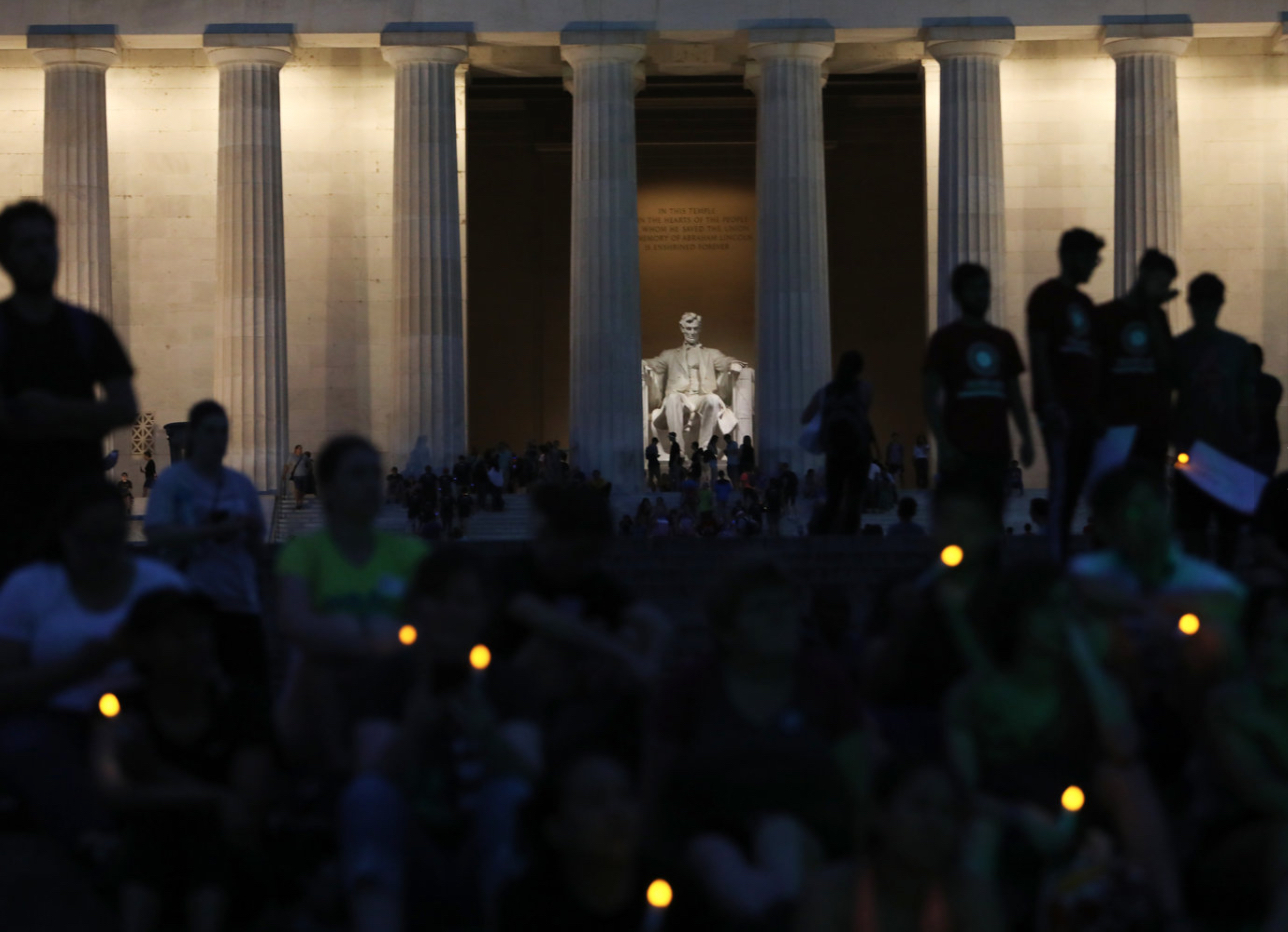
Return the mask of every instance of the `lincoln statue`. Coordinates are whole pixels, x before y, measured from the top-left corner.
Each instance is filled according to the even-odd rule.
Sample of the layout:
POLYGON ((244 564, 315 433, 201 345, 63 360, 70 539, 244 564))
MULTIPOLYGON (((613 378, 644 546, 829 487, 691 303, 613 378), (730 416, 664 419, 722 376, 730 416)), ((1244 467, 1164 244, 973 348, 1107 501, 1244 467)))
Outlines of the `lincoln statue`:
POLYGON ((680 439, 687 437, 705 446, 713 435, 724 435, 720 421, 727 404, 719 393, 721 377, 727 375, 736 376, 748 365, 700 343, 702 317, 695 313, 687 313, 680 319, 680 328, 684 338, 684 346, 664 351, 656 358, 644 360, 644 368, 651 371, 662 387, 661 412, 653 419, 653 425, 658 431, 675 432, 680 439))

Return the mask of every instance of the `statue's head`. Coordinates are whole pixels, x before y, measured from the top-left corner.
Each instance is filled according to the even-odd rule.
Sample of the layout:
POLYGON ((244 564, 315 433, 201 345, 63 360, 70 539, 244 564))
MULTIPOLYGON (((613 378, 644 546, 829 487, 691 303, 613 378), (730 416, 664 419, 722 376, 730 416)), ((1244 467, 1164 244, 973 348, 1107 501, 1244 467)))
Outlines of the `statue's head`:
POLYGON ((699 342, 702 323, 702 319, 701 315, 694 313, 686 313, 680 320, 680 327, 686 344, 691 345, 699 342))

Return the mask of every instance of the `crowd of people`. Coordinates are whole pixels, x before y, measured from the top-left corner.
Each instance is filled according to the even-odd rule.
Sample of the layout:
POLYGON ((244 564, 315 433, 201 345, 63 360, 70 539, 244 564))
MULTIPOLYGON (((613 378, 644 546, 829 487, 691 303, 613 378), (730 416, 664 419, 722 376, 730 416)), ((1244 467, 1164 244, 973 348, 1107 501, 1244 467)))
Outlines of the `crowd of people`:
MULTIPOLYGON (((1087 447, 1104 424, 1136 424, 1136 448, 1091 489, 1095 541, 1088 552, 1033 563, 1008 561, 1002 508, 1013 460, 1007 420, 1020 431, 1019 461, 1031 462, 1034 439, 1017 381, 1021 365, 1014 339, 986 322, 988 274, 966 265, 952 281, 965 316, 932 337, 926 367, 928 418, 942 455, 927 527, 907 497, 892 535, 926 539, 925 563, 883 582, 860 612, 848 590, 808 586, 766 559, 713 567, 702 636, 682 649, 673 620, 632 593, 607 563, 613 537, 773 535, 783 514, 800 507, 816 532, 857 530, 875 451, 862 356, 849 352, 802 416, 827 464, 822 476, 756 468, 733 438, 695 473, 674 469, 679 508, 649 498, 615 523, 606 477, 575 475, 557 444, 460 458, 453 469, 404 477, 362 436, 335 437, 314 458, 301 448, 283 477, 319 495, 325 527, 269 552, 258 491, 225 463, 230 420, 214 400, 191 408, 186 456, 148 483, 145 552, 127 544, 124 494, 102 474, 101 437, 135 418, 129 358, 102 319, 54 300, 56 221, 30 201, 0 212, 0 259, 16 290, 0 308, 0 466, 12 478, 33 458, 48 465, 0 535, 0 795, 17 803, 0 831, 43 832, 113 908, 123 932, 495 930, 900 931, 1288 929, 1288 480, 1268 486, 1236 575, 1203 558, 1200 516, 1218 520, 1220 556, 1233 562, 1232 517, 1178 474, 1168 499, 1163 460, 1175 435, 1273 461, 1244 388, 1256 375, 1243 344, 1213 327, 1220 293, 1212 276, 1190 285, 1198 333, 1170 339, 1159 304, 1172 296, 1170 259, 1147 253, 1138 286, 1112 309, 1086 309, 1079 296, 1100 241, 1076 230, 1061 246, 1067 279, 1038 289, 1029 315, 1039 422, 1060 486, 1034 520, 1062 527, 1087 447), (539 519, 531 544, 496 558, 458 542, 475 502, 504 508, 504 490, 529 492, 539 519), (385 503, 406 505, 415 533, 382 532, 375 523, 385 503), (1089 334, 1103 326, 1130 359, 1104 365, 1089 334), (1103 373, 1113 407, 1080 392, 1103 373), (1163 428, 1176 390, 1179 436, 1163 428)), ((904 453, 886 448, 885 466, 898 477, 904 453)))

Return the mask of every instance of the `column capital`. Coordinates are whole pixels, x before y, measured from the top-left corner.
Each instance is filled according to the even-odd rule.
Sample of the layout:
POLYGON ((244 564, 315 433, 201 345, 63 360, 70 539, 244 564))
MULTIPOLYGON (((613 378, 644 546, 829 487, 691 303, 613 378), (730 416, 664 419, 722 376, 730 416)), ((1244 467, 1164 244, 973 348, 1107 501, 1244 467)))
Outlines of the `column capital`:
POLYGON ((248 25, 238 24, 222 24, 209 26, 203 37, 203 45, 212 64, 218 67, 236 64, 268 64, 280 67, 293 57, 294 39, 293 29, 287 25, 259 24, 248 25))
POLYGON ((33 27, 27 35, 27 47, 43 66, 66 64, 84 64, 107 68, 119 62, 119 41, 114 26, 97 27, 33 27))
POLYGON ((1015 43, 1011 40, 999 39, 977 39, 973 40, 959 40, 927 41, 925 50, 937 61, 942 62, 955 59, 971 57, 993 58, 999 61, 1009 56, 1015 43))
MULTIPOLYGON (((744 86, 755 94, 759 94, 762 86, 764 69, 761 61, 776 60, 803 60, 797 56, 786 56, 782 57, 771 57, 767 59, 748 61, 744 67, 744 86)), ((828 80, 829 74, 825 63, 820 61, 820 88, 825 87, 828 80)), ((807 57, 804 61, 810 61, 807 57)))
POLYGON ((456 45, 413 45, 399 44, 382 46, 382 53, 386 61, 395 67, 411 64, 426 63, 458 65, 468 59, 468 48, 456 45))
POLYGON ((766 41, 749 44, 748 55, 755 63, 762 63, 773 60, 788 59, 816 62, 820 64, 832 57, 835 48, 834 41, 766 41))
POLYGON ((1104 26, 1102 37, 1102 47, 1105 52, 1115 58, 1125 55, 1140 54, 1160 54, 1178 56, 1185 52, 1194 36, 1194 25, 1189 21, 1167 22, 1141 20, 1137 22, 1115 22, 1104 26))
POLYGON ((642 62, 647 48, 643 43, 627 43, 625 44, 566 44, 561 46, 561 56, 574 70, 582 64, 600 62, 617 62, 635 65, 642 62))

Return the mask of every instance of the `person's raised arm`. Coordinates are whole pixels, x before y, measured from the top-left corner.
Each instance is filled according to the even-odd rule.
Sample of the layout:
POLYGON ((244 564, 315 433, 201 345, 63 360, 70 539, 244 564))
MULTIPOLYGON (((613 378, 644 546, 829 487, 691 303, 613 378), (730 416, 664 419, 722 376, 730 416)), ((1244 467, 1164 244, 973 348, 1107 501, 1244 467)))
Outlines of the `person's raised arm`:
POLYGON ((1128 762, 1136 756, 1139 742, 1136 725, 1129 698, 1122 686, 1101 664, 1087 634, 1076 621, 1066 628, 1072 661, 1089 699, 1102 746, 1109 757, 1118 763, 1128 762))
POLYGON ((10 712, 36 708, 44 705, 63 691, 93 677, 123 655, 118 644, 108 640, 98 640, 89 642, 73 655, 63 660, 37 666, 31 665, 29 644, 0 637, 0 712, 10 712))
POLYGON ((357 617, 342 613, 320 613, 313 608, 308 583, 304 578, 292 575, 279 575, 277 584, 278 616, 280 629, 283 636, 307 652, 318 655, 336 657, 369 657, 379 649, 376 640, 366 632, 357 617))
POLYGON ((1288 819, 1288 781, 1268 766, 1248 728, 1248 720, 1256 714, 1253 708, 1254 701, 1249 688, 1239 684, 1233 684, 1211 693, 1205 710, 1204 727, 1214 761, 1225 775, 1235 794, 1243 804, 1264 817, 1277 820, 1288 819))
POLYGON ((1019 454, 1019 460, 1024 467, 1030 467, 1034 460, 1034 446, 1028 414, 1018 378, 1013 376, 1007 380, 1006 388, 1008 403, 1011 415, 1021 436, 1021 442, 1019 454))

